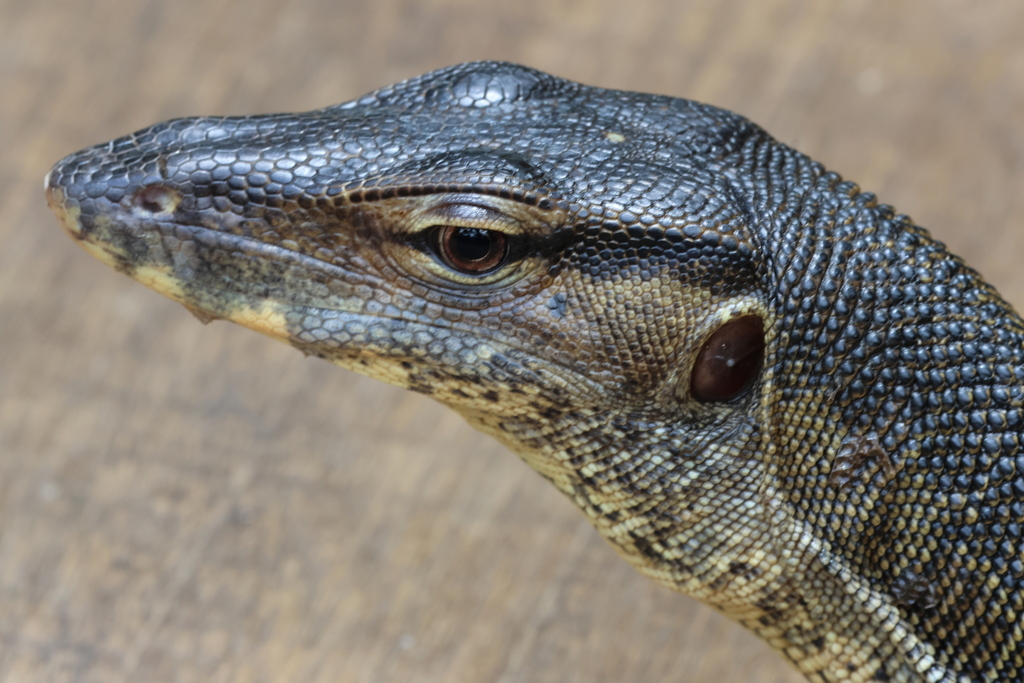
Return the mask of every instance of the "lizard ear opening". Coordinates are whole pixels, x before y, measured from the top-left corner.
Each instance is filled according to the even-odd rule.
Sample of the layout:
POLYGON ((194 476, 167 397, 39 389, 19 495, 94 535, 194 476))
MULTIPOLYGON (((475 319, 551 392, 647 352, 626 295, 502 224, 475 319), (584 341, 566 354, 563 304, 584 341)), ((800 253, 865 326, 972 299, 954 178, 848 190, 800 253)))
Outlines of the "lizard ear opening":
POLYGON ((696 356, 691 375, 691 396, 701 403, 728 402, 736 400, 748 391, 758 376, 763 363, 765 347, 765 335, 762 317, 755 315, 746 315, 726 322, 709 336, 696 356))

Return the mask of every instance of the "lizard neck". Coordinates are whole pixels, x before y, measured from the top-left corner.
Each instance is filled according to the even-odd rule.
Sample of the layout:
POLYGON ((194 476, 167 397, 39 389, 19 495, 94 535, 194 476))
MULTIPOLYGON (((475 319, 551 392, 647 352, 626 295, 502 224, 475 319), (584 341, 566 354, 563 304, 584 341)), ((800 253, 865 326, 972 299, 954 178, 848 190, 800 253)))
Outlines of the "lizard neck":
POLYGON ((812 681, 955 680, 937 660, 935 650, 919 638, 887 594, 875 590, 794 517, 782 493, 772 486, 759 452, 762 439, 756 427, 746 423, 727 425, 733 442, 751 443, 751 451, 718 451, 713 443, 692 441, 685 430, 662 420, 628 418, 598 410, 575 411, 544 421, 499 419, 463 413, 474 426, 500 439, 578 505, 605 539, 639 571, 672 589, 703 601, 751 630, 789 658, 812 681), (748 432, 738 440, 735 429, 748 432))

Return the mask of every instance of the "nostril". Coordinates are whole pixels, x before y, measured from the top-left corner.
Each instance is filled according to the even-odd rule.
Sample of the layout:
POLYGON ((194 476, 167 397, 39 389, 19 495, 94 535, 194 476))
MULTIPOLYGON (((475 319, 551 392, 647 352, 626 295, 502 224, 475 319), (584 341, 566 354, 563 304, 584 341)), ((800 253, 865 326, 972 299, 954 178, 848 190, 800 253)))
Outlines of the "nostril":
POLYGON ((176 209, 181 198, 178 192, 164 185, 152 185, 143 188, 136 194, 134 200, 137 207, 149 213, 171 213, 176 209))

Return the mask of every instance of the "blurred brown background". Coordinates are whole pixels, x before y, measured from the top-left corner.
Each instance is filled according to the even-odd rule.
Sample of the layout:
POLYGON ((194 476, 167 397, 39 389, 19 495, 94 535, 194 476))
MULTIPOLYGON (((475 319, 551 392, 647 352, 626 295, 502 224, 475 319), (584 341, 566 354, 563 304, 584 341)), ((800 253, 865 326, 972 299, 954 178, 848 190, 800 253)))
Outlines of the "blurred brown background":
POLYGON ((652 2, 377 0, 362 2, 0 0, 0 681, 646 682, 685 681, 796 682, 799 677, 766 647, 715 613, 635 575, 557 493, 521 462, 429 400, 365 380, 225 323, 202 326, 185 310, 91 260, 63 235, 42 201, 41 180, 50 165, 65 154, 166 118, 189 114, 238 114, 322 107, 437 67, 477 58, 510 59, 591 84, 685 96, 738 110, 918 220, 984 273, 1020 308, 1024 293, 1024 5, 1017 0, 652 2))

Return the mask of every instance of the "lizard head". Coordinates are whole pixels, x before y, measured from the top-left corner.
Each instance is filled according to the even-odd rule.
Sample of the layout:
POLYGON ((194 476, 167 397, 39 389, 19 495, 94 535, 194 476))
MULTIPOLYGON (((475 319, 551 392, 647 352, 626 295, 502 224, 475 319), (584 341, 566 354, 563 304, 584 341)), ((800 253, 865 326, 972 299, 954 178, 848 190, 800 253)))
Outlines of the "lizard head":
POLYGON ((349 369, 435 397, 522 454, 534 467, 577 501, 626 555, 667 582, 687 579, 712 546, 696 553, 679 549, 678 529, 699 524, 712 508, 695 504, 706 492, 695 485, 711 472, 719 486, 758 490, 759 398, 765 387, 763 356, 774 324, 765 286, 769 268, 752 226, 756 219, 740 183, 732 179, 728 158, 764 135, 742 117, 694 102, 585 87, 514 65, 480 62, 435 72, 334 107, 297 115, 178 119, 75 153, 57 164, 45 180, 48 200, 72 237, 104 262, 188 307, 202 319, 230 319, 349 369))
MULTIPOLYGON (((202 319, 228 318, 349 369, 435 397, 508 445, 576 502, 623 555, 648 575, 714 605, 760 633, 816 680, 946 679, 935 657, 961 661, 962 643, 953 637, 944 655, 913 635, 922 623, 944 640, 986 608, 990 625, 1002 609, 949 586, 1020 587, 1019 545, 976 539, 1018 537, 1000 526, 1024 516, 1019 473, 1021 322, 995 291, 922 229, 737 115, 684 100, 590 88, 506 63, 475 63, 434 72, 337 106, 302 114, 173 120, 74 154, 57 164, 46 179, 47 198, 73 238, 99 259, 188 307, 202 319)), ((989 667, 989 650, 978 650, 977 667, 989 667)))

